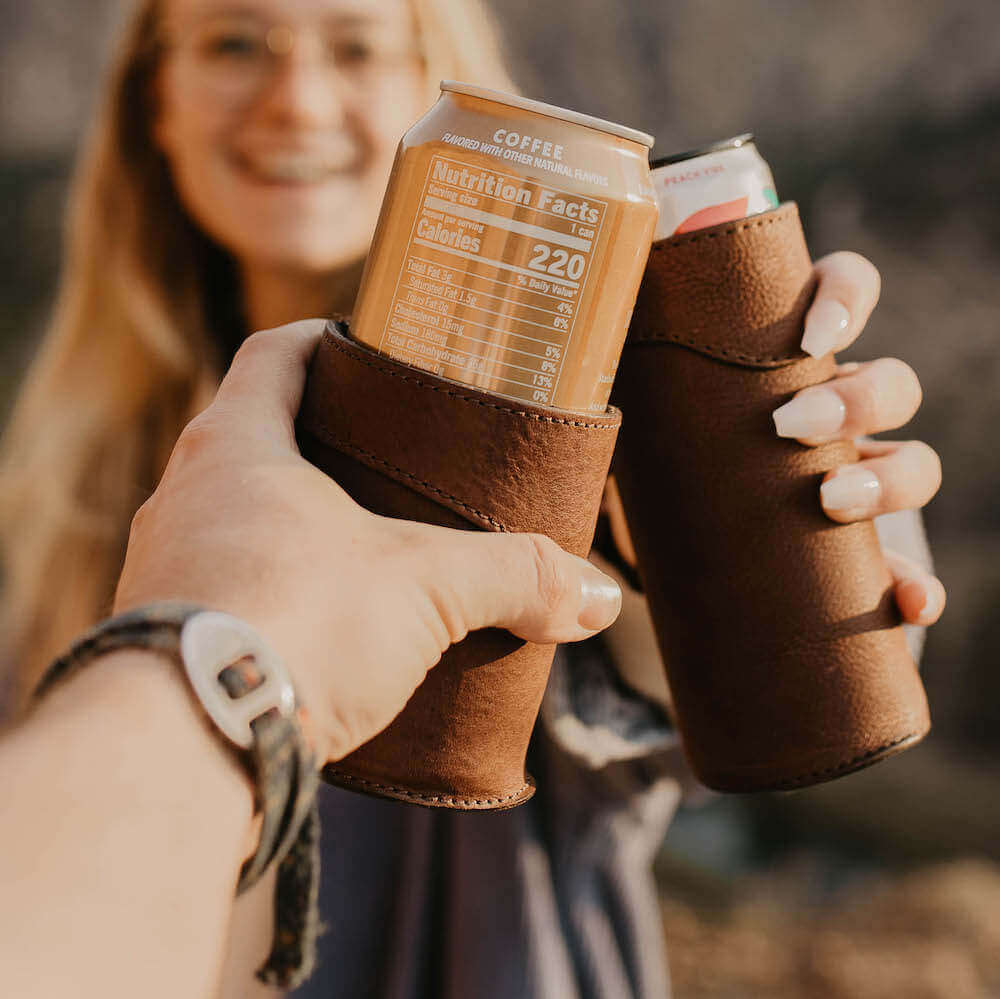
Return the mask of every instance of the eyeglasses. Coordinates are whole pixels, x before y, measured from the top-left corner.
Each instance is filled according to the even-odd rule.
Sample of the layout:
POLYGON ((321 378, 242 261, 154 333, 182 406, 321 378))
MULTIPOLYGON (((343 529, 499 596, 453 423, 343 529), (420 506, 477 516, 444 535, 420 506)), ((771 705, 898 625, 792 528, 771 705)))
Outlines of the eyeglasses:
POLYGON ((211 16, 186 25, 166 26, 163 37, 166 45, 183 58, 200 88, 228 99, 248 98, 261 91, 292 57, 308 56, 326 72, 336 72, 341 81, 358 90, 368 88, 386 74, 409 64, 417 65, 423 56, 414 40, 396 25, 352 19, 322 27, 302 27, 271 22, 253 15, 236 13, 211 16))

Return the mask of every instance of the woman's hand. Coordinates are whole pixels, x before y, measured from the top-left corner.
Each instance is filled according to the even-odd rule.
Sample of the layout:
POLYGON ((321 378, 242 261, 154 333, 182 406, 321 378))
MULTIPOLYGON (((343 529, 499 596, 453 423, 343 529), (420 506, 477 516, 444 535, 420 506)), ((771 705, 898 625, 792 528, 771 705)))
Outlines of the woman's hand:
POLYGON ((182 600, 233 613, 260 629, 286 663, 311 714, 323 759, 340 759, 390 723, 448 647, 479 627, 499 626, 533 642, 552 643, 585 639, 614 621, 621 604, 619 586, 583 559, 567 554, 545 536, 489 534, 440 528, 377 517, 358 506, 335 483, 299 456, 293 429, 308 366, 322 332, 323 322, 307 321, 251 337, 240 350, 212 405, 182 433, 158 490, 135 516, 115 611, 167 599, 182 600))
MULTIPOLYGON (((821 486, 820 501, 830 519, 843 523, 925 506, 941 485, 941 466, 936 452, 922 441, 884 442, 867 439, 867 435, 901 427, 914 415, 921 402, 920 384, 914 371, 901 360, 885 358, 873 362, 841 364, 834 380, 802 391, 773 413, 778 434, 811 445, 839 439, 855 439, 861 460, 827 473, 821 486)), ((806 320, 802 348, 816 357, 846 348, 859 336, 879 297, 880 273, 868 260, 852 252, 838 252, 822 259, 815 264, 820 286, 806 320)), ((939 618, 945 603, 945 589, 939 580, 914 561, 894 551, 885 550, 886 561, 893 578, 896 601, 905 622, 929 626, 939 618)), ((633 568, 637 558, 614 479, 609 477, 603 503, 619 553, 633 568)))
MULTIPOLYGON (((829 518, 845 523, 903 510, 922 508, 935 494, 941 483, 941 464, 936 452, 923 441, 887 442, 868 440, 868 435, 901 427, 913 417, 921 402, 921 388, 915 372, 900 359, 884 358, 872 362, 840 364, 834 380, 803 390, 773 413, 778 434, 810 446, 834 440, 856 440, 860 461, 829 471, 820 488, 820 500, 829 518)), ((845 349, 860 335, 878 299, 880 290, 880 273, 867 259, 851 252, 837 252, 821 259, 815 265, 819 283, 816 297, 806 317, 802 349, 817 357, 845 349)), ((922 625, 934 624, 945 607, 945 589, 939 580, 919 565, 897 553, 886 550, 887 563, 894 580, 896 600, 905 621, 922 625)))

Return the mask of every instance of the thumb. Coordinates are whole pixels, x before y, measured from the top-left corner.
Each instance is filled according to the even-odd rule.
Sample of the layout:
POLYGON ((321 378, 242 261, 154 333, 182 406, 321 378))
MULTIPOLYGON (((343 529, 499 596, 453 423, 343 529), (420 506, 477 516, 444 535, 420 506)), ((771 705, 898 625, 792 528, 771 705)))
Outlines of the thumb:
POLYGON ((423 561, 429 571, 430 589, 450 633, 457 636, 483 627, 499 627, 529 641, 546 644, 583 640, 608 627, 617 617, 623 600, 618 583, 584 559, 566 552, 547 536, 536 534, 475 534, 464 531, 449 531, 457 536, 444 546, 436 537, 431 549, 437 554, 423 561))
POLYGON ((253 334, 242 344, 219 388, 214 404, 217 410, 235 418, 243 429, 262 429, 272 434, 278 427, 289 443, 294 444, 294 421, 301 403, 307 371, 325 327, 325 320, 309 319, 253 334))

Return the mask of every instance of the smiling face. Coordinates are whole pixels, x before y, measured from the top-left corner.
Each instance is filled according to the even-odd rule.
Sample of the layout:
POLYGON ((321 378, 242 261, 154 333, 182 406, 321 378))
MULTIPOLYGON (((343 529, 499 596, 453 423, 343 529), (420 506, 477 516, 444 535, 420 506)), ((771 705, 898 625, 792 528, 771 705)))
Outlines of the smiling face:
POLYGON ((398 140, 425 108, 425 80, 408 0, 166 0, 163 32, 169 44, 157 82, 155 138, 168 160, 182 202, 196 223, 240 261, 313 274, 331 271, 362 256, 368 249, 398 140))

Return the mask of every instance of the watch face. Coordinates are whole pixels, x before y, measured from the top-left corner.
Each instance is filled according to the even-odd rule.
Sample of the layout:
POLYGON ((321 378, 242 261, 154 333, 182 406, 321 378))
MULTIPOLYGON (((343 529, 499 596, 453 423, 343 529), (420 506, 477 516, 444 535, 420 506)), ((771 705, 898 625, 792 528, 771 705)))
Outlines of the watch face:
POLYGON ((183 626, 180 639, 181 657, 190 682, 203 706, 217 726, 232 742, 247 750, 253 745, 252 721, 271 710, 277 710, 282 716, 291 716, 295 710, 295 695, 290 678, 276 654, 250 626, 235 617, 220 612, 204 611, 191 616, 183 626), (248 662, 252 664, 256 682, 245 692, 231 693, 222 676, 228 668, 248 662))

